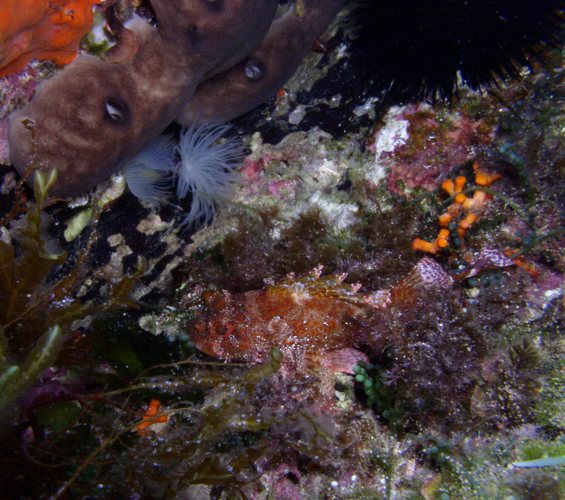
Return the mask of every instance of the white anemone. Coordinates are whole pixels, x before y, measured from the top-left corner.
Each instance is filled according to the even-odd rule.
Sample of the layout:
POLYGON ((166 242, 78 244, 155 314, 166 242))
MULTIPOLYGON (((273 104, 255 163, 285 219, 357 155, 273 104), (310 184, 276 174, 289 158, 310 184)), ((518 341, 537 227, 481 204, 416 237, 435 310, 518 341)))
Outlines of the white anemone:
POLYGON ((192 226, 198 223, 210 223, 220 205, 230 198, 237 180, 235 169, 239 164, 244 155, 243 147, 237 138, 222 139, 223 135, 230 129, 230 125, 207 125, 197 126, 193 124, 181 131, 179 145, 175 145, 170 136, 162 136, 143 150, 133 159, 128 161, 123 168, 127 184, 132 194, 145 201, 156 205, 172 195, 173 185, 176 181, 176 196, 181 199, 191 196, 191 206, 184 218, 183 225, 192 226), (176 164, 174 158, 177 152, 180 159, 176 164))
POLYGON ((197 126, 193 124, 188 128, 182 130, 178 150, 180 154, 180 160, 177 164, 174 173, 177 184, 176 191, 178 198, 182 199, 190 194, 192 199, 191 207, 185 218, 184 224, 191 225, 197 222, 209 223, 213 218, 219 205, 229 199, 237 182, 235 171, 244 155, 241 143, 236 138, 229 138, 222 141, 222 136, 230 129, 230 125, 207 125, 197 126))
POLYGON ((154 204, 158 204, 171 195, 173 181, 175 146, 174 139, 170 136, 161 136, 151 144, 145 148, 134 158, 128 161, 123 167, 124 174, 128 187, 133 194, 142 200, 154 204))

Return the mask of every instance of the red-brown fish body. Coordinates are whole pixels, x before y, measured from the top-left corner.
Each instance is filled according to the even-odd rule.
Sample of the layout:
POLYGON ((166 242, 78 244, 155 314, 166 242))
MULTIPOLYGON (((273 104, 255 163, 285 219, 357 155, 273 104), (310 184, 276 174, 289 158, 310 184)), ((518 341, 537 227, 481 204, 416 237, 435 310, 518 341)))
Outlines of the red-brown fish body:
POLYGON ((365 295, 357 293, 359 286, 341 283, 344 277, 320 277, 320 269, 310 275, 297 279, 292 276, 278 284, 268 286, 264 289, 234 294, 226 291, 206 292, 203 297, 204 307, 202 313, 196 317, 189 327, 191 337, 198 349, 211 356, 227 361, 238 361, 257 363, 265 361, 275 347, 292 358, 308 356, 337 371, 350 373, 354 365, 367 357, 355 349, 367 341, 369 330, 375 326, 375 316, 381 310, 389 307, 410 306, 413 300, 426 295, 427 291, 451 288, 453 280, 438 263, 428 258, 423 258, 407 276, 391 289, 365 295))
POLYGON ((280 284, 269 286, 265 289, 236 294, 225 291, 207 292, 203 298, 207 309, 191 325, 191 336, 197 348, 210 355, 228 361, 263 362, 276 346, 284 353, 296 352, 315 353, 334 351, 359 345, 361 334, 359 321, 367 309, 361 297, 356 296, 351 288, 331 278, 320 280, 313 276, 298 281, 288 280, 280 284))

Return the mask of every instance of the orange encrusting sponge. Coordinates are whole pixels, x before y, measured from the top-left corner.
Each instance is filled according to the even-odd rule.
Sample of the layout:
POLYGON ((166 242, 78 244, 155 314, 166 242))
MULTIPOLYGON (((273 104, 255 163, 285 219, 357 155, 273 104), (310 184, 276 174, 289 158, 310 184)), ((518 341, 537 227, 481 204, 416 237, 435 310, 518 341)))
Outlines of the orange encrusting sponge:
POLYGON ((50 60, 62 65, 68 64, 76 57, 81 38, 90 31, 93 21, 93 5, 98 3, 102 0, 2 0, 0 11, 0 78, 15 73, 23 69, 32 59, 50 60))
POLYGON ((161 403, 158 399, 151 399, 150 403, 147 409, 144 414, 142 421, 138 423, 135 427, 135 429, 140 436, 147 436, 152 428, 155 424, 164 423, 168 422, 168 416, 164 414, 160 413, 161 403))

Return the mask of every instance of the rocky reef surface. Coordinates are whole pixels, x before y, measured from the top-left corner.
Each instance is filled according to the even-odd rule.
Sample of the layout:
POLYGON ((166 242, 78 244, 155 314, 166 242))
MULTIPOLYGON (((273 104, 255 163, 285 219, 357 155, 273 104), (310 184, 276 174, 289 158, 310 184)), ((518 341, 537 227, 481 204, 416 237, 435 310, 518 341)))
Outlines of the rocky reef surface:
MULTIPOLYGON (((356 48, 334 28, 325 38, 334 42, 333 50, 310 54, 300 70, 270 102, 235 121, 232 134, 240 136, 247 150, 233 198, 224 201, 214 221, 204 228, 182 225, 184 207, 169 202, 155 208, 131 195, 119 173, 88 195, 69 201, 49 197, 56 173, 37 173, 33 189, 26 187, 9 166, 2 167, 0 190, 0 416, 1 431, 0 488, 8 497, 258 498, 481 498, 558 499, 565 494, 562 473, 565 454, 563 384, 563 208, 564 178, 562 61, 558 51, 519 82, 504 83, 482 94, 462 88, 454 102, 383 103, 356 78, 356 48), (450 288, 410 286, 400 302, 382 294, 401 283, 424 257, 432 259, 452 278, 450 288), (222 320, 213 335, 240 335, 246 342, 213 358, 195 347, 195 323, 212 312, 222 320), (303 308, 292 310, 294 327, 284 345, 275 345, 267 356, 253 357, 257 324, 268 333, 287 312, 289 299, 303 308), (345 350, 337 357, 322 336, 340 333, 347 330, 345 350), (258 301, 262 292, 274 295, 268 314, 258 301), (234 301, 212 299, 220 292, 234 301), (302 315, 308 328, 296 327, 302 315)), ((25 99, 34 77, 48 71, 39 63, 26 76, 2 80, 2 92, 15 103, 25 99)))

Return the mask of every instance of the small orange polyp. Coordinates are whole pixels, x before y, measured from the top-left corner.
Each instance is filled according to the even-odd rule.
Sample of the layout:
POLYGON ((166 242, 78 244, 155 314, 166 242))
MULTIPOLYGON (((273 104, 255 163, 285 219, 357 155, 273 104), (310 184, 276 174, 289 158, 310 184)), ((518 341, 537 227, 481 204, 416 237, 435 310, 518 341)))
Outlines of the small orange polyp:
POLYGON ((447 211, 446 213, 440 215, 438 219, 439 219, 439 222, 440 226, 444 227, 448 225, 451 222, 452 218, 451 213, 450 215, 447 211))
POLYGON ((455 197, 455 202, 459 204, 464 204, 467 199, 467 197, 466 195, 462 193, 458 193, 455 197))
POLYGON ((472 198, 467 198, 463 203, 463 208, 467 210, 475 210, 480 208, 485 202, 487 198, 487 194, 483 191, 478 190, 474 192, 474 193, 472 198))
POLYGON ((452 179, 447 179, 442 183, 441 188, 444 190, 452 197, 455 193, 455 185, 452 179))
POLYGON ((438 234, 438 238, 445 239, 447 239, 449 236, 449 230, 447 229, 441 229, 438 234))
POLYGON ((465 217, 465 218, 460 221, 459 226, 461 228, 465 230, 467 230, 478 218, 477 214, 472 213, 468 213, 465 217))
POLYGON ((446 248, 449 244, 449 230, 447 229, 441 229, 438 234, 438 236, 435 243, 436 243, 437 247, 442 248, 446 248))
POLYGON ((135 426, 135 430, 140 436, 144 436, 148 435, 151 426, 161 423, 166 423, 168 420, 168 416, 164 414, 158 414, 162 403, 157 399, 152 399, 145 413, 141 422, 135 426))
POLYGON ((455 180, 454 189, 455 187, 455 193, 459 193, 463 190, 466 183, 466 177, 462 176, 457 176, 455 180))
POLYGON ((440 248, 446 248, 449 244, 448 240, 444 238, 438 238, 436 242, 437 246, 440 248))
POLYGON ((473 166, 475 174, 475 183, 480 186, 485 186, 485 187, 489 186, 496 181, 502 177, 500 173, 490 173, 480 169, 479 165, 476 161, 473 166))
POLYGON ((423 240, 419 238, 415 238, 412 243, 412 249, 416 251, 422 251, 427 253, 436 254, 439 248, 435 242, 430 242, 423 240))

